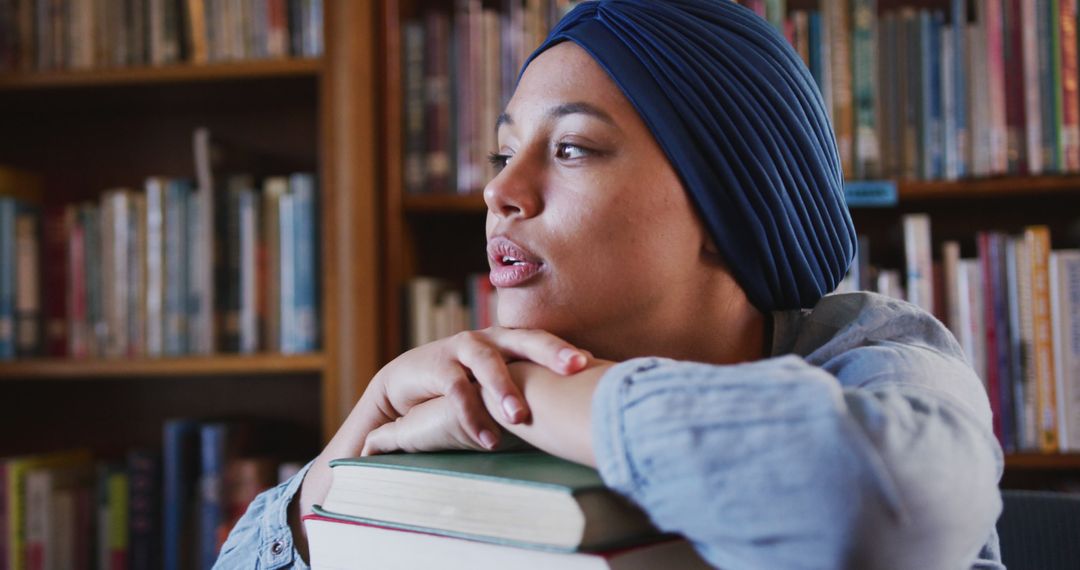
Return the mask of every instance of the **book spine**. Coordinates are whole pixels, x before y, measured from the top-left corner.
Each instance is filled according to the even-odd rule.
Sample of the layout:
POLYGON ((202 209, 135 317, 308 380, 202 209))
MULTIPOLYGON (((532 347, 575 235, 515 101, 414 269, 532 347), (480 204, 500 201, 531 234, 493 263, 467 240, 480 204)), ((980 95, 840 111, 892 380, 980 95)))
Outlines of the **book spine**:
POLYGON ((944 275, 945 297, 945 306, 947 317, 946 322, 949 329, 957 339, 961 338, 963 326, 963 322, 960 315, 960 294, 958 282, 958 277, 960 258, 960 243, 950 239, 942 244, 942 270, 944 275))
POLYGON ((1033 341, 1034 336, 1033 321, 1032 269, 1031 260, 1025 240, 1017 238, 1015 246, 1017 292, 1010 297, 1010 305, 1016 305, 1013 331, 1014 343, 1019 345, 1019 372, 1014 375, 1019 389, 1014 391, 1014 401, 1018 410, 1017 421, 1018 448, 1022 450, 1030 450, 1037 447, 1036 422, 1036 381, 1034 364, 1033 341))
POLYGON ((45 469, 38 469, 25 474, 25 491, 26 495, 25 508, 25 554, 24 561, 26 570, 42 570, 51 567, 49 557, 53 550, 48 540, 53 521, 50 520, 51 500, 52 473, 45 469))
POLYGON ((1010 452, 1016 451, 1015 408, 1013 402, 1014 379, 1012 373, 1010 342, 1010 321, 1008 311, 1008 300, 1010 295, 1015 294, 1015 287, 1010 289, 1009 276, 1007 270, 1007 254, 1008 240, 1004 234, 993 233, 991 241, 991 262, 993 301, 993 315, 995 330, 995 348, 996 362, 990 364, 998 369, 998 394, 1002 419, 1003 448, 1010 452))
POLYGON ((965 259, 960 262, 958 273, 958 287, 960 291, 960 318, 963 319, 965 329, 959 339, 969 362, 986 388, 987 384, 985 340, 983 292, 981 263, 976 259, 965 259))
POLYGON ((240 274, 239 341, 238 346, 239 352, 247 354, 257 352, 259 345, 259 324, 257 306, 257 274, 258 268, 257 258, 258 224, 255 192, 246 188, 239 196, 239 248, 240 274))
POLYGON ((850 8, 849 0, 830 0, 825 2, 823 11, 829 22, 829 36, 831 43, 831 73, 833 105, 833 122, 844 178, 854 177, 854 110, 852 89, 851 40, 849 20, 850 8))
POLYGON ((165 243, 165 233, 166 189, 168 180, 160 178, 147 179, 145 192, 146 208, 146 332, 145 342, 146 353, 151 356, 161 356, 164 352, 164 333, 165 280, 166 276, 165 267, 166 250, 165 243))
POLYGON ((16 357, 30 357, 40 355, 41 337, 40 325, 41 320, 40 273, 38 218, 36 211, 24 205, 18 205, 17 209, 15 235, 15 270, 16 274, 15 301, 15 331, 16 357))
POLYGON ((1050 237, 1048 228, 1044 226, 1033 226, 1025 229, 1024 236, 1032 266, 1033 321, 1034 335, 1033 343, 1038 404, 1037 409, 1038 444, 1039 450, 1045 453, 1055 453, 1058 449, 1057 435, 1058 429, 1057 412, 1057 397, 1055 390, 1049 292, 1049 277, 1048 266, 1050 246, 1050 237))
POLYGON ((1048 144, 1050 156, 1052 156, 1053 172, 1066 172, 1062 143, 1065 137, 1063 127, 1063 97, 1064 87, 1062 83, 1062 54, 1060 13, 1059 0, 1048 0, 1046 4, 1047 10, 1046 22, 1049 33, 1045 36, 1049 41, 1045 42, 1049 50, 1047 76, 1048 86, 1051 96, 1048 102, 1047 117, 1052 128, 1051 138, 1048 144))
POLYGON ((222 349, 228 352, 238 352, 240 348, 240 317, 242 290, 243 285, 241 272, 240 251, 241 246, 240 233, 240 197, 242 181, 239 177, 230 178, 225 213, 225 269, 228 277, 225 282, 224 324, 222 332, 222 349))
POLYGON ((989 144, 991 174, 1004 174, 1007 170, 1007 159, 1005 105, 1005 94, 1006 88, 1004 62, 1002 4, 997 1, 984 3, 987 64, 987 74, 989 89, 986 94, 989 102, 990 135, 989 144))
POLYGON ((189 531, 192 514, 189 509, 194 500, 192 484, 198 472, 198 459, 196 447, 198 443, 198 425, 189 420, 170 420, 165 423, 163 431, 163 457, 162 470, 163 504, 162 521, 163 537, 162 554, 164 570, 180 570, 188 568, 193 544, 189 531))
POLYGON ((9 360, 14 359, 16 354, 15 327, 16 261, 16 204, 13 199, 0 197, 0 360, 9 360))
POLYGON ((295 220, 294 211, 294 196, 290 193, 281 196, 279 202, 280 284, 280 310, 281 352, 288 354, 298 352, 297 334, 296 295, 296 272, 294 229, 295 220))
POLYGON ((160 460, 155 453, 144 450, 132 450, 127 457, 127 469, 129 478, 130 494, 129 544, 130 548, 128 567, 132 570, 152 570, 161 568, 160 551, 159 547, 161 534, 160 522, 161 518, 160 499, 160 460))
POLYGON ((425 49, 425 104, 426 156, 425 173, 428 190, 433 193, 449 193, 452 178, 452 144, 453 136, 451 95, 452 91, 450 71, 451 62, 449 50, 443 48, 452 42, 449 19, 446 13, 431 9, 425 15, 425 34, 428 39, 425 49))
POLYGON ((42 251, 44 290, 44 353, 48 356, 59 357, 68 356, 68 332, 67 323, 70 280, 68 274, 68 237, 71 222, 67 208, 55 207, 47 210, 43 220, 42 251))
POLYGON ((216 227, 213 220, 214 211, 212 187, 204 187, 195 191, 189 181, 183 181, 187 192, 187 229, 185 244, 187 286, 185 307, 187 322, 187 351, 192 354, 205 355, 212 353, 216 347, 214 316, 214 276, 216 255, 215 251, 216 227))
POLYGON ((995 299, 997 295, 998 281, 994 266, 994 259, 997 255, 995 239, 989 232, 980 232, 977 237, 978 253, 982 271, 984 313, 985 355, 985 379, 992 412, 994 434, 1005 448, 1003 415, 1000 385, 1000 370, 998 366, 998 331, 995 313, 995 299))
POLYGON ((970 154, 970 132, 968 94, 968 89, 971 80, 966 37, 968 25, 967 0, 951 0, 951 5, 953 58, 954 62, 952 68, 953 78, 952 83, 956 108, 954 116, 955 124, 955 139, 956 167, 953 178, 962 178, 968 175, 970 164, 968 158, 970 154))
POLYGON ((1034 175, 1042 174, 1044 168, 1043 163, 1041 95, 1042 84, 1040 74, 1042 54, 1039 39, 1038 30, 1038 13, 1036 0, 1020 0, 1021 6, 1020 22, 1023 65, 1023 105, 1025 117, 1024 147, 1027 161, 1027 173, 1034 175))
POLYGON ((955 97, 956 90, 953 84, 955 73, 953 67, 957 64, 954 52, 954 28, 950 25, 942 25, 939 40, 940 49, 941 123, 943 132, 941 155, 943 166, 942 177, 947 180, 956 180, 958 168, 957 151, 958 147, 956 138, 957 108, 955 97))
POLYGON ((918 306, 929 313, 934 313, 932 256, 931 251, 931 238, 930 217, 924 214, 910 214, 903 217, 907 293, 908 301, 918 306))
POLYGON ((164 320, 163 342, 165 355, 178 356, 187 354, 187 320, 186 301, 188 294, 187 260, 189 256, 187 245, 186 229, 188 225, 187 216, 188 187, 176 180, 169 182, 166 190, 164 235, 165 243, 164 271, 165 275, 163 316, 164 320))
POLYGON ((1076 0, 1057 0, 1060 11, 1060 40, 1061 52, 1060 67, 1062 92, 1061 143, 1064 172, 1074 172, 1080 170, 1080 90, 1077 83, 1080 79, 1078 72, 1076 18, 1076 0))
POLYGON ((855 177, 859 179, 874 178, 880 176, 880 146, 878 134, 878 76, 876 57, 878 53, 877 0, 852 0, 852 39, 853 61, 852 79, 854 88, 855 110, 855 150, 854 169, 855 177))
POLYGON ((920 174, 920 152, 921 78, 920 35, 919 14, 912 9, 905 9, 901 12, 904 30, 901 60, 904 65, 901 77, 903 124, 903 164, 902 177, 912 180, 918 179, 920 174))
POLYGON ((213 567, 217 558, 219 528, 225 521, 223 499, 226 453, 227 449, 228 427, 221 423, 203 424, 200 429, 201 455, 200 500, 201 509, 199 526, 200 562, 199 567, 208 570, 213 567))
POLYGON ((68 349, 70 357, 83 358, 88 356, 88 339, 91 333, 88 322, 87 311, 87 297, 85 255, 86 247, 84 226, 79 207, 70 204, 65 211, 65 219, 68 230, 68 246, 67 273, 69 282, 67 303, 68 307, 67 325, 68 333, 68 349))
POLYGON ((1062 451, 1075 451, 1080 449, 1080 327, 1080 258, 1080 251, 1076 250, 1051 252, 1049 265, 1052 320, 1054 331, 1053 344, 1056 387, 1058 398, 1059 430, 1059 444, 1062 451))
POLYGON ((126 570, 129 544, 128 540, 129 492, 129 483, 127 474, 121 470, 110 473, 107 480, 108 538, 108 557, 110 569, 126 570))
POLYGON ((93 357, 103 356, 106 343, 106 327, 103 308, 102 255, 102 210, 95 205, 87 205, 83 210, 85 234, 85 272, 87 288, 87 319, 92 332, 89 336, 88 349, 89 355, 93 357))
POLYGON ((307 352, 315 349, 318 341, 318 296, 316 276, 318 272, 316 242, 316 189, 313 174, 299 173, 291 176, 290 184, 294 197, 294 227, 293 231, 295 274, 295 295, 297 343, 296 350, 300 352, 307 352))
POLYGON ((1006 306, 1009 335, 1007 346, 1010 367, 1008 376, 1010 380, 1009 389, 1011 393, 1012 409, 1014 420, 1014 442, 1017 450, 1025 449, 1027 444, 1023 427, 1026 420, 1023 396, 1024 392, 1025 370, 1024 356, 1028 348, 1024 343, 1021 314, 1025 290, 1024 277, 1021 273, 1026 261, 1021 252, 1024 248, 1022 239, 1011 236, 1005 238, 1005 262, 1008 294, 1006 306))
POLYGON ((287 192, 287 180, 275 177, 264 181, 263 206, 263 233, 267 251, 266 274, 266 292, 264 300, 265 327, 264 344, 268 351, 281 351, 281 256, 280 223, 279 209, 281 196, 287 192))
MULTIPOLYGON (((1025 141, 1026 141, 1025 84, 1020 81, 1005 81, 1006 142, 1007 172, 1014 174, 1025 174, 1029 171, 1025 141)), ((1021 17, 1022 13, 1021 0, 1005 0, 1003 8, 1004 22, 1004 44, 1003 53, 1006 78, 1019 78, 1025 76, 1024 61, 1022 47, 1021 17)))
POLYGON ((128 341, 127 355, 133 357, 146 356, 146 324, 147 320, 146 305, 146 228, 146 201, 144 195, 132 193, 129 198, 129 211, 128 264, 127 273, 128 279, 127 320, 126 324, 128 341))

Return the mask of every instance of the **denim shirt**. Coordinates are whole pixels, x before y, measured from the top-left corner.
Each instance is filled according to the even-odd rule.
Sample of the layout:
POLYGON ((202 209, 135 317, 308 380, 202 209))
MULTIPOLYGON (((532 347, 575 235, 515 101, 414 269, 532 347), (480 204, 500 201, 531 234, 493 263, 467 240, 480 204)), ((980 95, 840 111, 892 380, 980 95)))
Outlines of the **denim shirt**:
MULTIPOLYGON (((774 312, 772 357, 747 364, 721 366, 650 357, 627 360, 609 369, 599 383, 592 402, 592 435, 598 468, 605 483, 642 507, 661 530, 683 534, 713 566, 726 569, 800 568, 1001 569, 995 524, 1002 507, 997 485, 1003 468, 1002 452, 992 432, 990 407, 984 388, 948 330, 932 316, 909 304, 871 293, 827 295, 811 310, 774 312)), ((223 568, 307 568, 293 548, 285 511, 307 468, 289 481, 260 495, 230 534, 217 565, 223 568)))

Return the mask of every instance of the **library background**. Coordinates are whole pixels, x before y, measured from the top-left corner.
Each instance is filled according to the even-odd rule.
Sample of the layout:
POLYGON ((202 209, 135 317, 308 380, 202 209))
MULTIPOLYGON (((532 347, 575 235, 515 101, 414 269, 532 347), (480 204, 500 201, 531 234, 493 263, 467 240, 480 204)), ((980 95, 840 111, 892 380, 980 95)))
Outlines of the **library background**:
MULTIPOLYGON (((379 367, 410 346, 492 321, 480 192, 492 171, 485 154, 495 148, 494 121, 510 94, 520 64, 573 2, 566 0, 4 0, 0 2, 0 458, 0 567, 112 567, 204 567, 250 499, 312 458, 336 429, 379 367)), ((1076 0, 747 0, 742 2, 780 29, 807 63, 825 98, 837 135, 859 242, 859 258, 841 289, 867 289, 909 300, 929 309, 952 329, 987 387, 1006 457, 1005 488, 1074 490, 1080 487, 1080 141, 1076 0)))

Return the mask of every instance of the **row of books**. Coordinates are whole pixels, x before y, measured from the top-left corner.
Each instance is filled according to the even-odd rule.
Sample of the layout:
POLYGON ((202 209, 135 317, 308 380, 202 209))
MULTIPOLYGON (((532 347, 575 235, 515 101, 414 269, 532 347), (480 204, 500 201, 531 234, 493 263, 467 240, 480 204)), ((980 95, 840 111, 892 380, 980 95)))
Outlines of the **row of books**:
POLYGON ((11 570, 76 569, 130 570, 211 568, 226 536, 257 494, 296 473, 302 465, 294 462, 281 463, 269 456, 245 455, 255 449, 248 444, 254 424, 181 419, 165 422, 162 449, 134 449, 118 460, 96 459, 86 450, 0 458, 0 566, 11 570))
POLYGON ((495 121, 509 99, 525 59, 543 39, 549 30, 574 4, 569 0, 502 0, 500 11, 479 0, 457 0, 452 11, 435 8, 424 11, 421 17, 403 23, 401 39, 404 130, 404 177, 407 193, 449 193, 473 191, 483 186, 495 173, 487 157, 496 148, 495 121))
POLYGON ((712 567, 700 558, 688 542, 676 536, 660 534, 638 507, 606 487, 595 470, 534 451, 519 452, 394 454, 332 461, 333 480, 324 503, 304 519, 313 568, 438 568, 450 570, 519 569, 568 569, 579 570, 664 568, 674 570, 701 570, 712 567))
POLYGON ((404 307, 408 318, 404 333, 403 345, 406 349, 416 347, 467 330, 479 330, 495 325, 496 303, 496 291, 489 280, 488 273, 467 276, 465 294, 455 289, 445 280, 432 277, 416 277, 409 280, 405 287, 404 307))
POLYGON ((969 257, 961 257, 962 247, 956 240, 942 242, 939 262, 933 259, 930 216, 910 213, 903 218, 905 268, 882 270, 869 265, 867 238, 860 238, 860 257, 840 290, 873 290, 912 302, 937 316, 949 327, 986 388, 994 415, 994 431, 1007 452, 1080 452, 1080 250, 1051 250, 1050 230, 1044 226, 1029 226, 1019 235, 983 230, 974 237, 969 257))
POLYGON ((323 0, 8 0, 0 3, 0 71, 35 71, 103 68, 173 64, 183 62, 202 63, 244 59, 321 56, 323 49, 323 0))
POLYGON ((1080 172, 1080 94, 1077 90, 1077 6, 1074 0, 999 0, 983 1, 951 0, 941 3, 947 10, 907 7, 879 13, 877 0, 821 0, 818 11, 795 10, 783 17, 784 2, 746 1, 780 27, 815 76, 832 118, 846 179, 868 179, 878 177, 934 180, 1009 174, 1011 175, 1080 172))
MULTIPOLYGON (((846 179, 900 178, 929 180, 987 176, 1080 172, 1080 94, 1077 90, 1077 12, 1074 0, 999 0, 969 3, 965 0, 948 0, 948 10, 905 8, 879 13, 877 0, 820 0, 820 10, 787 10, 783 1, 745 0, 748 4, 779 27, 802 57, 817 81, 833 123, 846 179)), ((498 11, 475 0, 461 0, 453 11, 431 10, 402 26, 402 59, 405 190, 410 193, 474 192, 495 174, 483 157, 496 146, 494 122, 512 91, 522 60, 544 36, 538 33, 571 3, 506 1, 498 11)))
POLYGON ((150 357, 259 352, 302 353, 316 350, 319 344, 317 202, 314 176, 308 173, 265 177, 260 190, 252 175, 225 175, 216 192, 212 181, 197 189, 191 180, 150 177, 141 192, 125 189, 110 190, 98 201, 48 208, 43 211, 33 202, 0 195, 0 360, 40 356, 63 357, 150 357))

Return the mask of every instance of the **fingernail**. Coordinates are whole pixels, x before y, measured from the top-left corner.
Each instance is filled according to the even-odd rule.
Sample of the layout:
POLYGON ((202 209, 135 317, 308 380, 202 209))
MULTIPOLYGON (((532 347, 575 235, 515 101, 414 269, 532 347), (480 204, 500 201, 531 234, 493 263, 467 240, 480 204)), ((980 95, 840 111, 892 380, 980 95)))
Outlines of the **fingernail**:
POLYGON ((496 439, 494 435, 491 431, 484 429, 479 434, 479 438, 483 446, 488 449, 494 449, 497 443, 496 439))
POLYGON ((502 404, 508 420, 512 422, 516 422, 518 417, 524 410, 524 408, 520 401, 515 396, 506 396, 503 400, 502 404))
POLYGON ((565 348, 560 351, 559 356, 562 361, 568 365, 577 366, 584 364, 585 358, 581 353, 573 349, 565 348))

